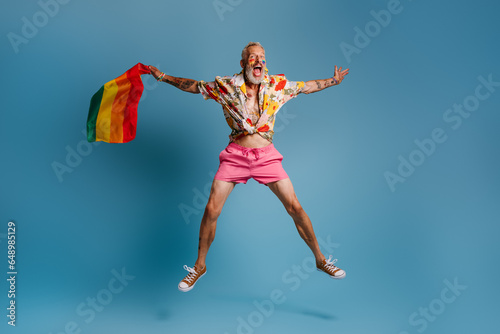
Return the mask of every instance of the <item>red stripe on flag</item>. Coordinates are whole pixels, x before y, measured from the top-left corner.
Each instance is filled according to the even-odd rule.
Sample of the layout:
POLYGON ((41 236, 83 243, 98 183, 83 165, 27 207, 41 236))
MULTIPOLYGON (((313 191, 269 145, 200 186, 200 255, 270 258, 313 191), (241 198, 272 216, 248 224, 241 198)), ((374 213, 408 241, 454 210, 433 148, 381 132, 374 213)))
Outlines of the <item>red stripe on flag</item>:
POLYGON ((129 142, 134 139, 136 135, 137 119, 137 112, 138 104, 144 88, 140 74, 149 74, 150 72, 148 67, 138 62, 138 64, 126 72, 127 76, 131 83, 131 88, 128 94, 127 101, 124 110, 123 133, 123 143, 129 142))

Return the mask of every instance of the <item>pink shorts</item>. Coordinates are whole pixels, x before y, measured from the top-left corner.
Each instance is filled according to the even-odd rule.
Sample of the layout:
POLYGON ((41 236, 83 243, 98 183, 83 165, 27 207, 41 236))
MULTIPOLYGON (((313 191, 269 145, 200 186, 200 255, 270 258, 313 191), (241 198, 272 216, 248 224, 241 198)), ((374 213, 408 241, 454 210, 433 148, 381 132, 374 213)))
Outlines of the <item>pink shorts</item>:
POLYGON ((283 157, 274 146, 273 144, 260 148, 249 148, 241 146, 233 142, 228 145, 219 155, 220 165, 214 179, 230 182, 241 183, 246 184, 249 178, 253 178, 261 184, 265 184, 287 178, 289 177, 282 166, 283 157))

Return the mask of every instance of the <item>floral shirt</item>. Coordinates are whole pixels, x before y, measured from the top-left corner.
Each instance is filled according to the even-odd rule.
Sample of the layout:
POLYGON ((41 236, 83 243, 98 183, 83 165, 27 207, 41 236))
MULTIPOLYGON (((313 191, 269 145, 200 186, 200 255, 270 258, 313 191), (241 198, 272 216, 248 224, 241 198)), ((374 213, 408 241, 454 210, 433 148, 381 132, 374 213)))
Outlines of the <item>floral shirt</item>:
POLYGON ((264 78, 260 85, 258 96, 259 108, 260 115, 256 117, 249 112, 246 107, 247 96, 244 76, 243 71, 233 76, 216 77, 214 82, 209 82, 199 81, 198 87, 205 100, 212 99, 221 104, 223 109, 226 120, 232 131, 229 137, 231 143, 245 135, 257 133, 269 141, 272 142, 274 124, 276 115, 279 110, 285 103, 298 95, 304 88, 306 84, 302 81, 296 82, 292 81, 288 81, 284 75, 268 75, 267 68, 264 78), (252 118, 257 121, 252 122, 252 118))

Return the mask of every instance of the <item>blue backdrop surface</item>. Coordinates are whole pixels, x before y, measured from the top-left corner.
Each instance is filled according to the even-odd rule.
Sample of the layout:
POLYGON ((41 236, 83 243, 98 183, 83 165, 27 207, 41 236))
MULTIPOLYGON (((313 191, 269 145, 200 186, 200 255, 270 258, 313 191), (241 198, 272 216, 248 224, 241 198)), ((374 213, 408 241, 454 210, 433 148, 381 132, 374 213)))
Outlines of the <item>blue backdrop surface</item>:
POLYGON ((500 271, 492 261, 499 256, 500 177, 499 172, 500 47, 498 41, 500 4, 495 1, 432 0, 334 1, 193 0, 183 1, 24 0, 3 2, 0 17, 1 52, 4 68, 0 83, 3 104, 0 116, 0 258, 2 278, 0 285, 1 333, 246 333, 489 333, 495 331, 500 291, 495 283, 500 271), (85 139, 85 125, 90 99, 100 86, 139 62, 154 65, 171 75, 207 81, 239 72, 240 52, 250 40, 264 44, 270 74, 284 73, 291 81, 331 78, 335 64, 351 70, 342 85, 289 101, 277 116, 274 140, 300 201, 310 217, 325 255, 333 254, 347 274, 346 280, 334 281, 313 269, 312 256, 277 197, 254 180, 236 187, 225 204, 207 263, 208 273, 189 294, 179 292, 176 286, 186 273, 181 266, 195 264, 199 225, 220 152, 227 145, 229 132, 220 105, 143 76, 145 89, 139 108, 137 139, 127 144, 88 144, 85 139), (16 263, 15 298, 9 298, 8 227, 10 220, 16 224, 16 263), (16 329, 8 324, 10 300, 16 301, 16 329))

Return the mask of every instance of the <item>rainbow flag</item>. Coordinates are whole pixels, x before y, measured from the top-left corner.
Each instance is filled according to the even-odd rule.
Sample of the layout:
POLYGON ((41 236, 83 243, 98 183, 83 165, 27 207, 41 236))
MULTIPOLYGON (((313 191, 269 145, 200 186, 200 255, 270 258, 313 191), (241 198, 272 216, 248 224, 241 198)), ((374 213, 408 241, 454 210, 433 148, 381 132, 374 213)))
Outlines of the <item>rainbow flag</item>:
POLYGON ((89 142, 100 141, 111 143, 125 143, 134 139, 136 134, 138 104, 144 88, 141 77, 142 74, 150 74, 149 68, 140 62, 122 75, 115 79, 104 84, 93 96, 91 100, 87 122, 87 139, 89 142))

